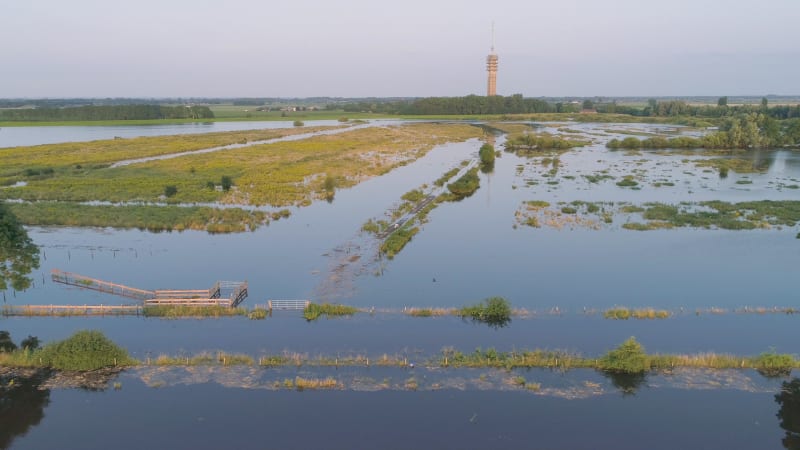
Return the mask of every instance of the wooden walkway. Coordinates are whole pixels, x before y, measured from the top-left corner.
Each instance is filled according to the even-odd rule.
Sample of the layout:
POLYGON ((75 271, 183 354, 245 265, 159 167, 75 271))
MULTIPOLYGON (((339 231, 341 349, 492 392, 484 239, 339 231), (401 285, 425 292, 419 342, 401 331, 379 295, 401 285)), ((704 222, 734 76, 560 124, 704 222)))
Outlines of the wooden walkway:
POLYGON ((143 307, 135 305, 22 305, 18 306, 12 305, 5 305, 2 309, 2 316, 92 316, 96 315, 100 316, 107 315, 139 315, 143 314, 143 307))
POLYGON ((55 269, 51 273, 52 280, 59 283, 135 299, 143 302, 147 306, 153 305, 196 306, 211 306, 238 307, 248 296, 248 285, 246 281, 218 281, 209 289, 177 290, 144 290, 55 269))

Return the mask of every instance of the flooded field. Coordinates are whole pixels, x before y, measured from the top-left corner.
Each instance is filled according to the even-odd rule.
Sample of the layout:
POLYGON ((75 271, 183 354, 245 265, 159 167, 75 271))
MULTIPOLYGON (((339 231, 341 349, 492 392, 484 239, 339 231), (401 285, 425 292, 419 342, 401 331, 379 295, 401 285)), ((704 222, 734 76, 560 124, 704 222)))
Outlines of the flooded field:
MULTIPOLYGON (((547 448, 658 448, 780 448, 783 432, 778 424, 776 396, 784 379, 768 379, 750 370, 649 376, 631 391, 595 371, 438 370, 424 364, 447 347, 470 353, 474 348, 567 350, 592 358, 634 335, 651 353, 726 353, 751 356, 770 350, 797 355, 797 300, 792 283, 800 257, 799 228, 788 211, 781 221, 746 210, 733 220, 753 222, 752 230, 674 225, 639 231, 633 223, 644 223, 643 210, 655 204, 707 212, 704 202, 800 201, 800 152, 785 150, 705 153, 681 150, 647 151, 609 150, 604 144, 616 137, 704 133, 700 130, 650 124, 523 124, 531 131, 565 135, 591 142, 584 147, 530 154, 500 152, 492 171, 479 172, 480 187, 474 195, 433 208, 409 243, 392 259, 379 256, 380 239, 360 229, 369 220, 389 219, 405 193, 418 188, 427 192, 442 174, 476 159, 482 140, 438 146, 421 159, 305 207, 291 208, 291 216, 252 232, 220 235, 197 231, 165 233, 115 229, 33 228, 28 231, 41 250, 40 268, 30 273, 34 284, 24 292, 4 291, 4 305, 91 304, 129 304, 130 300, 51 282, 50 271, 55 268, 145 289, 205 289, 218 280, 248 280, 250 295, 243 306, 265 305, 269 299, 305 299, 354 305, 362 311, 351 317, 306 322, 299 312, 278 312, 262 321, 242 317, 174 320, 138 317, 4 317, 0 327, 17 337, 35 335, 46 341, 63 338, 80 329, 99 329, 141 361, 163 354, 184 355, 220 351, 259 355, 295 352, 310 355, 398 355, 419 367, 318 369, 287 368, 175 369, 140 367, 119 375, 123 389, 101 393, 59 389, 49 390, 41 422, 13 442, 19 449, 54 445, 82 423, 93 423, 94 437, 71 436, 76 447, 98 446, 105 434, 132 447, 213 445, 234 442, 256 448, 267 433, 270 445, 281 448, 338 447, 519 448, 533 442, 547 448), (451 316, 419 318, 404 313, 411 307, 455 308, 493 296, 504 296, 518 312, 507 327, 492 328, 451 316), (335 377, 342 385, 334 392, 289 392, 274 383, 298 377, 335 377), (666 310, 670 316, 660 320, 609 320, 602 312, 617 306, 666 310), (364 441, 317 440, 308 428, 341 435, 358 422, 364 441), (221 430, 215 424, 230 413, 242 418, 233 429, 221 430), (535 391, 513 385, 517 376, 542 385, 535 391), (170 406, 170 426, 158 425, 164 417, 147 414, 170 406), (148 427, 146 437, 121 425, 126 422, 148 427)), ((502 151, 506 136, 491 137, 502 151)))

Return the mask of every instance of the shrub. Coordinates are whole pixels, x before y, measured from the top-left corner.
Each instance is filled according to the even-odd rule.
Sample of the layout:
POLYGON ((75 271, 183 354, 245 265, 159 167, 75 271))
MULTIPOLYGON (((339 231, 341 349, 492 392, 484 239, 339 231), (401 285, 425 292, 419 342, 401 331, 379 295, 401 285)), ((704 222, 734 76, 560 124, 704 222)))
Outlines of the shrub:
POLYGON ((638 373, 642 373, 649 370, 649 359, 642 345, 632 336, 615 349, 610 351, 598 361, 598 367, 602 370, 609 372, 626 373, 631 374, 638 373))
POLYGON ((11 339, 9 331, 0 331, 0 352, 6 352, 10 353, 17 349, 16 345, 11 339))
POLYGON ((293 126, 297 127, 301 127, 304 126, 304 122, 299 120, 295 120, 293 123, 293 126))
POLYGON ((233 184, 232 178, 229 176, 223 176, 221 177, 221 181, 220 183, 223 190, 224 191, 229 191, 233 184))
POLYGON ((496 156, 494 148, 491 144, 486 143, 481 146, 479 151, 479 155, 482 165, 487 166, 492 166, 495 162, 495 158, 496 156))
POLYGON ((176 186, 174 185, 166 185, 164 189, 164 193, 165 197, 172 197, 177 194, 178 190, 176 186))
POLYGON ((777 354, 773 352, 768 353, 763 353, 756 358, 754 362, 754 366, 758 372, 765 376, 771 377, 786 376, 790 375, 792 369, 795 363, 794 359, 791 355, 785 354, 777 354))
POLYGON ((41 351, 39 356, 44 364, 53 368, 64 370, 83 371, 94 370, 107 367, 130 365, 136 363, 129 356, 126 350, 118 346, 98 331, 80 331, 65 340, 46 345, 41 351))
POLYGON ((500 327, 504 326, 510 322, 512 312, 509 301, 501 297, 492 297, 484 300, 478 304, 461 308, 457 313, 463 318, 470 318, 474 321, 483 322, 493 326, 500 327))

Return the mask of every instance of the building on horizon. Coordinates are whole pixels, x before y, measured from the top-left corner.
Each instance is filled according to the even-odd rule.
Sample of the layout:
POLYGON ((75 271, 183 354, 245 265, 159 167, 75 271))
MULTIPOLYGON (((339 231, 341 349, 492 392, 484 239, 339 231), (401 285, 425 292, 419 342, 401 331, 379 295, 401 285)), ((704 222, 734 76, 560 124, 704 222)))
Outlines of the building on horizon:
POLYGON ((492 43, 491 50, 490 54, 486 57, 486 65, 488 74, 487 87, 487 96, 497 96, 496 87, 496 81, 498 65, 498 56, 495 51, 494 42, 494 24, 492 27, 492 43))

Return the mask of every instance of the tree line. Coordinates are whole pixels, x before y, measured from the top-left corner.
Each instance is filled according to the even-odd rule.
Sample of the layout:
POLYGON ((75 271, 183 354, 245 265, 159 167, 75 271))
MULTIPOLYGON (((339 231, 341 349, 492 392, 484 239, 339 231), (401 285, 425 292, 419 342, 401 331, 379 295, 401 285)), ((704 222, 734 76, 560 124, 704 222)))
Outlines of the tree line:
POLYGON ((520 93, 510 96, 482 96, 472 95, 461 97, 434 97, 386 102, 370 101, 353 102, 340 105, 347 112, 369 112, 404 115, 470 115, 493 114, 511 114, 571 112, 577 112, 581 111, 581 105, 577 104, 560 102, 552 103, 536 98, 524 98, 520 93))
POLYGON ((213 113, 208 106, 173 106, 129 104, 127 105, 87 105, 76 107, 54 108, 45 107, 41 108, 17 109, 0 110, 0 120, 5 121, 87 121, 110 120, 140 120, 163 119, 206 119, 215 118, 213 113))

